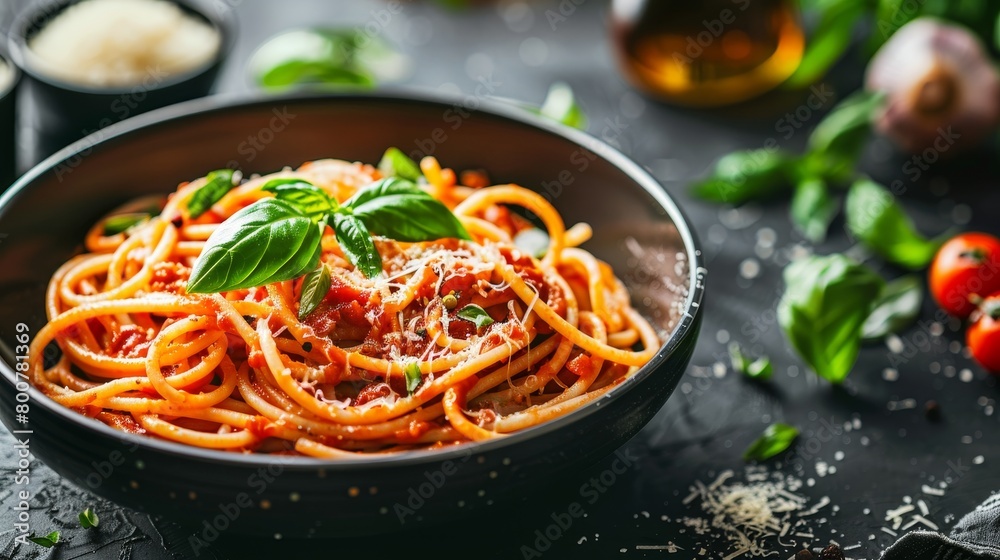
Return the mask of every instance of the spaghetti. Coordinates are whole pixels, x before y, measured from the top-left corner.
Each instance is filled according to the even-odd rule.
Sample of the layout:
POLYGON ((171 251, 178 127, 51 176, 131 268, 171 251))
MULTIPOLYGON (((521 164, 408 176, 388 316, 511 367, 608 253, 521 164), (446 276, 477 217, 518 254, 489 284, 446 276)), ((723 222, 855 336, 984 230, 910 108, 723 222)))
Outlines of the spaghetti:
POLYGON ((371 165, 324 159, 238 184, 194 219, 184 205, 208 178, 183 184, 168 198, 159 214, 117 234, 108 232, 109 216, 94 225, 85 238, 87 252, 69 260, 53 275, 45 297, 49 322, 34 337, 30 366, 32 382, 55 401, 116 428, 193 446, 240 452, 287 453, 339 460, 503 437, 566 414, 600 398, 650 360, 661 342, 653 328, 629 303, 629 294, 608 265, 579 247, 592 233, 585 223, 566 228, 560 215, 544 197, 516 185, 486 186, 483 174, 462 174, 462 185, 454 172, 428 157, 420 162, 424 191, 450 208, 472 238, 405 243, 377 236, 374 241, 382 261, 382 273, 369 279, 351 264, 329 226, 322 235, 321 260, 329 270, 330 286, 315 309, 300 319, 303 277, 215 294, 188 294, 186 284, 211 234, 234 213, 272 195, 260 187, 276 178, 301 179, 319 187, 341 202, 382 175, 371 165), (509 210, 519 206, 538 217, 548 233, 548 246, 538 259, 514 242, 532 224, 509 210), (42 350, 54 341, 62 351, 58 361, 46 369, 42 350), (459 312, 469 307, 485 312, 475 321, 459 312))

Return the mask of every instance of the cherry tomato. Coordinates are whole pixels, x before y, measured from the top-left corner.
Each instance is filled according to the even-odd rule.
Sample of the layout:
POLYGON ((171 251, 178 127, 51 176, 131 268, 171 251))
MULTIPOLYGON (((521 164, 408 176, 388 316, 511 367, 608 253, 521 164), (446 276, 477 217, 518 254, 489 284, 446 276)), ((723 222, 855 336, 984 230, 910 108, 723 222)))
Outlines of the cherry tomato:
POLYGON ((986 369, 995 373, 1000 373, 1000 295, 994 295, 983 301, 980 307, 978 317, 967 332, 967 344, 976 360, 986 369))
POLYGON ((980 233, 965 233, 952 238, 940 248, 930 268, 930 290, 939 306, 953 316, 967 319, 977 306, 970 300, 970 296, 979 296, 983 297, 1000 292, 1000 239, 988 234, 980 233))

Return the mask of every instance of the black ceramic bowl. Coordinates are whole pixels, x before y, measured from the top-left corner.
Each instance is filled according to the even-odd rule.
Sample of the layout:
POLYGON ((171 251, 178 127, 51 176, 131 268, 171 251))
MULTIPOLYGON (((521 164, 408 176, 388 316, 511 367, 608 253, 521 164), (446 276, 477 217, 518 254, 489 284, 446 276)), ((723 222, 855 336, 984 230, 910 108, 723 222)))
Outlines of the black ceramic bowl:
POLYGON ((17 87, 21 76, 19 69, 3 53, 4 51, 0 47, 0 64, 5 64, 10 74, 6 83, 0 82, 0 192, 10 185, 16 175, 16 152, 15 148, 16 124, 16 112, 15 108, 17 87))
POLYGON ((163 76, 152 71, 142 84, 101 88, 68 82, 40 71, 32 59, 28 43, 46 24, 70 6, 83 0, 51 0, 26 8, 13 22, 8 40, 10 55, 26 76, 23 96, 34 104, 32 125, 38 135, 40 156, 44 157, 74 141, 114 123, 156 108, 208 95, 212 90, 221 66, 233 43, 235 34, 235 21, 229 9, 209 10, 196 0, 172 0, 185 11, 211 24, 221 35, 220 49, 208 64, 185 73, 163 76))
POLYGON ((698 334, 703 283, 700 252, 680 210, 646 171, 601 141, 508 106, 484 102, 467 118, 456 120, 458 99, 387 94, 273 98, 241 102, 207 99, 170 107, 110 127, 101 141, 84 140, 57 153, 22 177, 0 200, 0 231, 10 233, 0 246, 0 338, 2 342, 1 419, 12 430, 31 429, 31 452, 71 482, 125 506, 201 525, 208 538, 220 529, 264 535, 360 535, 475 515, 553 481, 560 474, 590 466, 625 443, 661 408, 686 368, 698 334), (43 294, 51 273, 78 249, 88 227, 103 214, 131 198, 174 190, 176 184, 228 164, 238 164, 246 172, 265 172, 323 157, 375 162, 388 145, 437 157, 450 168, 485 168, 495 180, 518 182, 547 194, 569 223, 589 221, 596 235, 585 246, 612 265, 630 289, 638 308, 666 333, 664 344, 649 364, 602 399, 558 419, 499 440, 350 462, 207 451, 120 432, 56 404, 31 387, 29 424, 17 424, 14 409, 17 388, 13 369, 17 329, 35 334, 44 324, 43 294))

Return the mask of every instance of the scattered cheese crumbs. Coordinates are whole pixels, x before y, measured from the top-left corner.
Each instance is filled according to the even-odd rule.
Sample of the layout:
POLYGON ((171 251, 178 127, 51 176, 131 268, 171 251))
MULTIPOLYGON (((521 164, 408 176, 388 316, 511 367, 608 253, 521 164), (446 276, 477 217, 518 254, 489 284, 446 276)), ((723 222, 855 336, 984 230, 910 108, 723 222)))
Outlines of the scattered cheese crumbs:
POLYGON ((881 527, 880 530, 894 537, 898 536, 898 533, 889 529, 885 527, 881 527))
POLYGON ((831 503, 828 496, 823 496, 818 503, 808 510, 799 513, 798 515, 801 517, 813 515, 817 513, 821 508, 831 503))
POLYGON ((581 537, 577 542, 578 545, 583 544, 587 539, 587 537, 585 535, 581 537))
POLYGON ((918 500, 917 503, 921 512, 921 514, 925 516, 929 514, 929 509, 925 502, 922 500, 918 500))
POLYGON ((921 488, 922 492, 929 495, 936 496, 944 496, 946 491, 942 490, 933 488, 925 484, 921 488))
POLYGON ((661 550, 666 551, 671 553, 675 553, 680 550, 684 550, 683 548, 669 541, 667 545, 636 545, 636 550, 661 550))
POLYGON ((985 459, 983 455, 979 455, 973 458, 973 464, 979 465, 984 463, 985 459))
MULTIPOLYGON (((824 496, 812 505, 809 498, 796 492, 803 487, 803 481, 793 476, 757 465, 746 467, 742 477, 731 470, 724 471, 710 482, 695 481, 683 503, 688 506, 692 513, 675 521, 682 526, 681 532, 690 531, 701 540, 694 543, 703 550, 723 552, 722 560, 741 558, 757 558, 773 555, 789 548, 803 548, 815 540, 814 526, 826 523, 826 519, 805 519, 831 504, 830 497, 824 496)), ((643 546, 642 550, 654 550, 643 546)), ((661 547, 656 550, 669 550, 661 547)))
POLYGON ((911 398, 907 398, 899 401, 888 401, 887 406, 888 410, 892 411, 912 409, 916 407, 916 400, 911 398))

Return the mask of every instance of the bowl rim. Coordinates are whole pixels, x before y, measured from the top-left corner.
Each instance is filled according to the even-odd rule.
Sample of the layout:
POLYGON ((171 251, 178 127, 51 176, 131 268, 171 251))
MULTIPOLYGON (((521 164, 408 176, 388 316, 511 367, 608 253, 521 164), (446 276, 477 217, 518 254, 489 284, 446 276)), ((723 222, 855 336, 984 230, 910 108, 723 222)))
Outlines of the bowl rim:
POLYGON ((0 44, 0 64, 5 65, 9 74, 8 79, 6 83, 0 83, 0 101, 5 100, 12 96, 16 95, 16 91, 22 76, 22 72, 19 66, 13 60, 6 50, 0 44))
POLYGON ((211 59, 191 69, 167 76, 162 80, 150 87, 142 83, 100 87, 72 82, 49 74, 36 68, 28 42, 28 33, 42 18, 51 17, 84 0, 46 0, 39 3, 33 3, 18 13, 11 24, 7 41, 7 49, 14 66, 18 66, 22 73, 37 81, 59 89, 79 94, 115 96, 135 94, 137 89, 146 92, 158 91, 187 82, 208 72, 225 61, 234 47, 238 24, 232 9, 223 8, 212 11, 199 0, 166 0, 178 5, 183 9, 198 14, 221 34, 219 48, 211 59))
MULTIPOLYGON (((553 135, 589 150, 624 173, 658 204, 677 229, 688 263, 688 292, 680 318, 653 357, 632 376, 600 398, 580 408, 536 426, 500 438, 456 445, 445 449, 417 450, 353 460, 339 460, 266 454, 236 454, 219 450, 199 448, 120 431, 85 417, 53 401, 30 383, 28 390, 33 406, 40 406, 69 422, 124 443, 175 457, 237 467, 261 467, 279 463, 286 469, 310 472, 320 467, 327 472, 351 471, 360 466, 368 468, 392 468, 439 463, 482 453, 494 452, 562 428, 598 411, 600 407, 616 400, 661 368, 677 348, 695 333, 705 289, 705 269, 699 243, 685 214, 661 185, 641 166, 605 142, 584 132, 541 117, 511 104, 485 98, 474 112, 553 135)), ((197 118, 202 116, 283 104, 362 103, 414 104, 446 109, 462 102, 462 96, 409 88, 386 88, 378 91, 329 93, 303 92, 280 95, 240 94, 201 98, 161 108, 121 121, 81 139, 51 155, 24 174, 0 197, 0 218, 9 205, 37 179, 55 169, 65 161, 118 139, 163 125, 197 118)), ((14 370, 4 357, 0 362, 0 377, 13 386, 17 380, 14 370)))

